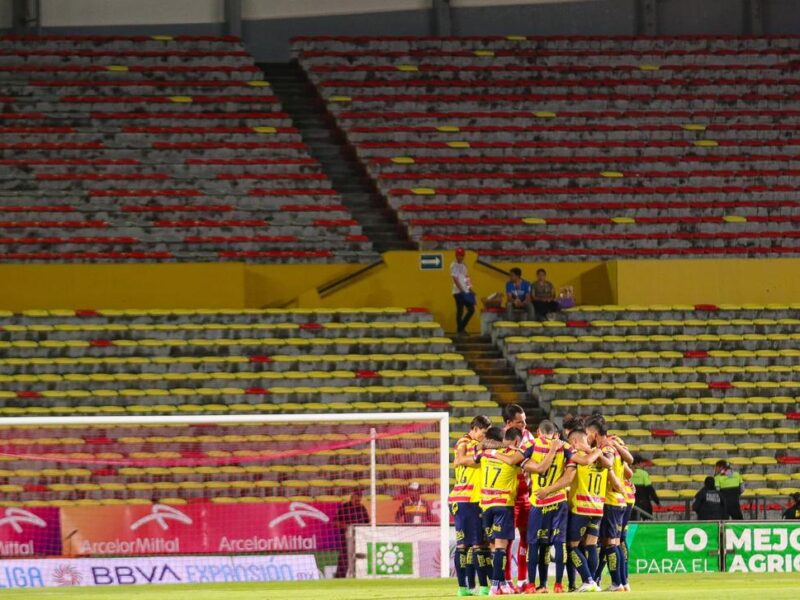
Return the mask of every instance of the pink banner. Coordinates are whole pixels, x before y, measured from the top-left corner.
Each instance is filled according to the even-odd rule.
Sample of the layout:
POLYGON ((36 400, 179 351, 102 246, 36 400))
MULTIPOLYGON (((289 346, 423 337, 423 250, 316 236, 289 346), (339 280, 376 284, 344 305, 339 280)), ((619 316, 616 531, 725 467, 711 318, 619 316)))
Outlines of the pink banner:
POLYGON ((60 555, 62 548, 58 508, 31 508, 7 507, 0 509, 0 557, 18 557, 60 555))
POLYGON ((91 507, 67 507, 61 509, 61 524, 64 537, 64 555, 122 555, 200 553, 225 553, 311 552, 322 550, 338 550, 342 542, 340 530, 336 526, 336 515, 340 505, 332 503, 279 502, 250 504, 243 503, 231 504, 198 503, 183 506, 143 505, 91 507))

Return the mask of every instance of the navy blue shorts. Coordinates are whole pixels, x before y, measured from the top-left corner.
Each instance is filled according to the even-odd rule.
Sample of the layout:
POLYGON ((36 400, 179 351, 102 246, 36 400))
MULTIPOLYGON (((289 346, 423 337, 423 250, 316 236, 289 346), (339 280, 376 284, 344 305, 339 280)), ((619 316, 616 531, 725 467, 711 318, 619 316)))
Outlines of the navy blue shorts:
POLYGON ((485 537, 489 541, 493 541, 497 539, 502 539, 511 541, 515 539, 514 513, 513 506, 503 506, 501 507, 491 507, 483 511, 482 519, 485 537))
POLYGON ((484 540, 480 508, 478 503, 466 502, 459 502, 451 505, 451 511, 454 516, 454 520, 457 545, 474 546, 482 544, 484 540))
POLYGON ((600 529, 600 538, 605 539, 620 538, 622 534, 625 514, 627 507, 613 506, 606 504, 604 508, 603 516, 601 520, 600 529))
POLYGON ((634 505, 629 504, 626 508, 623 519, 623 527, 621 537, 622 540, 626 539, 627 532, 629 523, 634 509, 634 505))
POLYGON ((563 501, 549 506, 541 507, 532 507, 530 512, 529 523, 527 531, 527 541, 531 544, 536 541, 540 544, 546 544, 550 545, 559 544, 563 544, 566 540, 567 517, 568 511, 567 501, 563 501))
POLYGON ((577 542, 583 539, 584 535, 589 535, 598 536, 599 532, 600 517, 587 516, 570 513, 568 519, 568 525, 567 542, 577 542))

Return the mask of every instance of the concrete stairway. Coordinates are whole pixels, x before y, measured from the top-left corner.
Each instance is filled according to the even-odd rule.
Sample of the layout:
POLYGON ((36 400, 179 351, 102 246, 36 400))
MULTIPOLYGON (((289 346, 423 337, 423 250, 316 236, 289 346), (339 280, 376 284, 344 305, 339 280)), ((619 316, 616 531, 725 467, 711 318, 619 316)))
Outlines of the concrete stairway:
POLYGON ((260 65, 282 105, 284 111, 288 113, 309 148, 311 156, 318 160, 355 220, 359 223, 377 251, 415 249, 414 244, 409 240, 406 229, 398 221, 396 215, 381 196, 357 159, 354 149, 348 144, 344 135, 336 126, 334 119, 327 113, 324 103, 297 63, 268 63, 260 65))
POLYGON ((519 379, 510 364, 497 347, 493 345, 490 336, 478 335, 470 335, 462 337, 454 337, 454 343, 457 351, 463 355, 471 368, 478 374, 481 383, 489 388, 493 399, 501 406, 514 403, 520 405, 525 409, 528 422, 534 425, 546 416, 533 398, 523 381, 519 379))

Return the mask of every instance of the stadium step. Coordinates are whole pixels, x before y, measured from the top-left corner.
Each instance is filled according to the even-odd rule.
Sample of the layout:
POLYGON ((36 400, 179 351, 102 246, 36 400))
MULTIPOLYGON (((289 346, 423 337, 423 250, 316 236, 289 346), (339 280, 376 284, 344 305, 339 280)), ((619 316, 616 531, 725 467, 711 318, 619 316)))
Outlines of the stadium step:
POLYGON ((354 149, 348 144, 344 135, 335 125, 333 118, 325 112, 324 105, 297 62, 287 63, 273 63, 260 65, 285 111, 290 115, 312 157, 318 160, 348 209, 370 240, 377 251, 415 249, 415 244, 410 240, 406 227, 399 223, 395 213, 380 194, 357 159, 354 149))
POLYGON ((529 422, 536 423, 545 415, 528 391, 525 382, 519 379, 512 367, 496 346, 492 344, 490 336, 474 335, 460 338, 455 338, 454 343, 458 352, 464 356, 470 368, 474 370, 479 377, 480 383, 490 390, 491 398, 500 405, 505 405, 514 403, 519 404, 525 409, 529 422))

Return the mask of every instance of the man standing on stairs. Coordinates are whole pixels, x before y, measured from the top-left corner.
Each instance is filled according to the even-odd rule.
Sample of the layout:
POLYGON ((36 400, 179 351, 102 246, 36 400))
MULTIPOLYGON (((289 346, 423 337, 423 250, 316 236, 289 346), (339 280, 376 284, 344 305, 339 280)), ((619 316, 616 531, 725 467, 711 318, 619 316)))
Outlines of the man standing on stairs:
POLYGON ((464 334, 468 323, 472 317, 475 311, 476 297, 471 284, 466 264, 464 263, 465 255, 465 250, 460 247, 455 249, 455 256, 456 260, 450 266, 450 274, 452 281, 452 293, 454 297, 456 306, 456 314, 457 334, 464 334))

